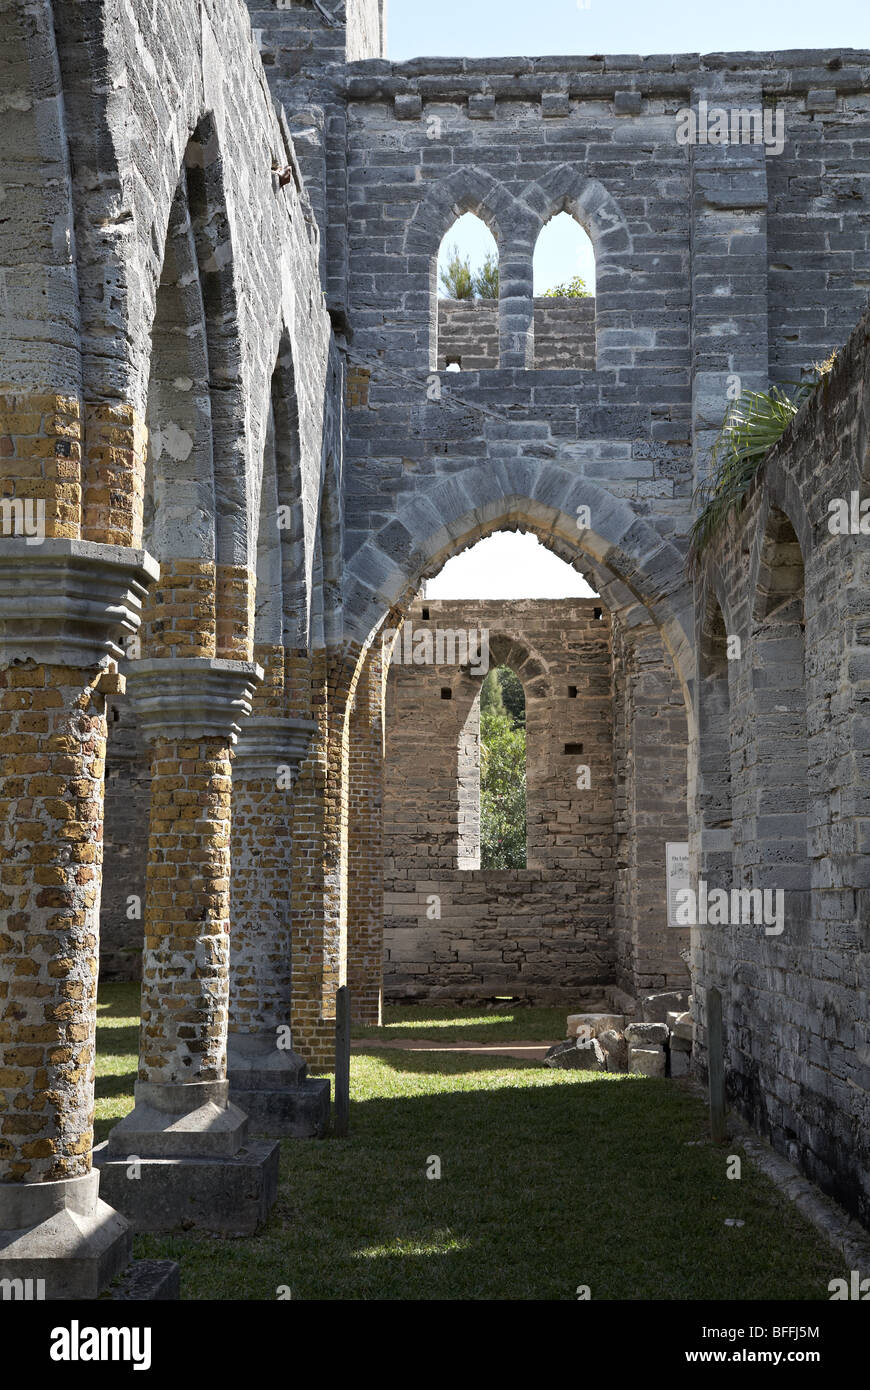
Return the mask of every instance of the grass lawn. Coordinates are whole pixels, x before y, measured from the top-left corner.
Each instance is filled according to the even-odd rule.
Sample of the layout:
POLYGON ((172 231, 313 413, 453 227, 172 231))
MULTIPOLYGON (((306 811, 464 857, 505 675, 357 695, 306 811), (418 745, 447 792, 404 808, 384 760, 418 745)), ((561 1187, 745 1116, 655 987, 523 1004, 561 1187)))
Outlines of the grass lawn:
POLYGON ((385 1006, 383 1027, 354 1026, 352 1036, 356 1039, 396 1040, 410 1038, 447 1042, 459 1041, 474 1043, 513 1041, 538 1041, 552 1043, 565 1039, 567 1012, 566 1007, 519 1007, 507 1003, 490 1011, 481 1009, 479 1005, 420 1005, 404 1007, 385 1006))
MULTIPOLYGON (((726 1179, 726 1154, 707 1143, 705 1106, 677 1082, 548 1070, 537 1064, 476 1056, 396 1051, 354 1054, 352 1066, 351 1138, 283 1142, 280 1195, 266 1228, 252 1239, 228 1240, 196 1234, 136 1238, 136 1255, 175 1258, 182 1267, 182 1298, 274 1300, 283 1286, 297 1299, 574 1299, 579 1284, 590 1285, 592 1299, 828 1299, 827 1281, 847 1273, 831 1250, 745 1159, 741 1180, 726 1179), (441 1159, 441 1179, 425 1177, 431 1156, 441 1159), (743 1227, 724 1225, 727 1218, 743 1220, 743 1227)), ((138 1018, 136 986, 103 986, 99 1013, 97 1130, 99 1139, 132 1105, 138 1018)))

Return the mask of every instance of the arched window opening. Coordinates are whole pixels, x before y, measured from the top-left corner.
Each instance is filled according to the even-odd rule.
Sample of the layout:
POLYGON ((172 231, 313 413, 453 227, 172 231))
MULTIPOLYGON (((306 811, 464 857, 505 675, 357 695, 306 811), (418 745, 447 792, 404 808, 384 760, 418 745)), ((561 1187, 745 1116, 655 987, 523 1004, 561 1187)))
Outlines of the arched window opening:
POLYGON ((480 866, 483 870, 526 868, 527 835, 526 828, 526 703, 522 683, 508 666, 500 666, 490 670, 484 680, 480 694, 480 866))
POLYGON ((533 262, 535 304, 534 309, 534 366, 539 369, 594 369, 596 362, 595 329, 595 257, 591 240, 577 220, 567 212, 559 212, 541 230, 536 244, 533 262))
POLYGON ((498 299, 499 295, 499 254, 495 239, 483 221, 472 213, 466 213, 457 220, 443 238, 439 251, 437 267, 438 293, 437 309, 438 319, 437 367, 439 371, 476 370, 499 367, 498 299))

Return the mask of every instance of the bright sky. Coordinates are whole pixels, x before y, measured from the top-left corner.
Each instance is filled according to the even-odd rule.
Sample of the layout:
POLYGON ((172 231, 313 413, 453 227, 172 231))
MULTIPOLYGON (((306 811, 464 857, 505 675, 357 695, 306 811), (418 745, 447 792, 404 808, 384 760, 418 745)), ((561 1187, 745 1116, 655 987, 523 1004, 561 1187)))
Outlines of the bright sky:
POLYGON ((870 5, 864 0, 742 0, 718 4, 704 4, 694 0, 587 0, 497 0, 438 0, 437 5, 418 0, 388 0, 388 57, 397 62, 420 56, 486 56, 699 53, 811 48, 870 48, 870 5))
POLYGON ((579 573, 540 543, 535 535, 510 532, 499 532, 479 542, 474 546, 449 560, 439 574, 426 584, 427 596, 434 599, 509 599, 587 597, 596 593, 579 573))
MULTIPOLYGON (((721 4, 688 3, 684 0, 513 0, 439 0, 436 5, 417 0, 388 0, 388 57, 397 62, 420 56, 504 56, 737 52, 809 48, 870 48, 870 0, 766 0, 730 0, 721 4)), ((490 538, 451 560, 427 588, 430 597, 566 597, 591 593, 579 576, 532 537, 503 533, 490 538)), ((535 292, 578 273, 595 289, 590 250, 579 252, 573 230, 563 231, 554 220, 541 236, 535 259, 535 292), (544 236, 559 240, 548 247, 544 236)), ((476 267, 493 244, 488 229, 469 216, 450 235, 476 267)))

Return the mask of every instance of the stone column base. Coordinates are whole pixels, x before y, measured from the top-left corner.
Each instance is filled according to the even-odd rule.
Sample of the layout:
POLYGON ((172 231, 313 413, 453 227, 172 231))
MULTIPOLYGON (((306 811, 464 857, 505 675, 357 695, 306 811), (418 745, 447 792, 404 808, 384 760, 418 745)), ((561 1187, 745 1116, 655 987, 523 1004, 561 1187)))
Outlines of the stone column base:
POLYGON ((131 1263, 132 1237, 128 1221, 100 1197, 100 1173, 93 1171, 81 1177, 33 1184, 16 1183, 0 1185, 0 1280, 5 1280, 3 1297, 23 1301, 96 1300, 120 1274, 121 1282, 109 1295, 135 1301, 178 1298, 178 1267, 171 1261, 131 1263))
POLYGON ((265 1031, 257 1034, 231 1033, 228 1038, 227 1066, 230 1086, 230 1101, 244 1110, 253 1132, 275 1138, 294 1137, 323 1137, 328 1128, 331 1096, 328 1078, 307 1078, 307 1064, 293 1050, 277 1048, 274 1033, 265 1031))
POLYGON ((228 1081, 173 1084, 137 1082, 135 1087, 135 1109, 114 1127, 107 1142, 94 1149, 94 1162, 100 1171, 103 1192, 137 1232, 161 1232, 194 1228, 225 1235, 251 1235, 262 1224, 277 1197, 279 1145, 247 1139, 248 1119, 244 1113, 228 1101, 228 1081))
POLYGON ((269 1140, 252 1140, 229 1158, 144 1158, 134 1168, 131 1161, 110 1158, 107 1142, 94 1149, 94 1164, 99 1168, 103 1192, 122 1211, 135 1232, 159 1233, 195 1229, 228 1236, 251 1236, 265 1221, 277 1197, 280 1145, 269 1140))

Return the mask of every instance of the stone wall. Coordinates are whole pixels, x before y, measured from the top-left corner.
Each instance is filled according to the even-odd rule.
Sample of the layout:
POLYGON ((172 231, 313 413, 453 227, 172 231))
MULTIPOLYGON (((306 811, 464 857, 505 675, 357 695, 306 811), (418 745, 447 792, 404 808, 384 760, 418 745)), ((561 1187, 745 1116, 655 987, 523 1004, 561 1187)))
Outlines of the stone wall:
POLYGON ((479 765, 478 711, 481 676, 455 665, 403 664, 403 634, 398 637, 388 680, 385 807, 385 986, 387 997, 468 997, 497 993, 563 1001, 599 994, 614 979, 613 908, 614 859, 611 670, 611 625, 605 608, 593 600, 475 602, 419 601, 405 619, 414 633, 489 632, 490 666, 506 664, 520 676, 526 699, 527 759, 527 869, 494 871, 459 866, 479 862, 479 829, 472 800, 460 786, 460 763, 479 765), (588 767, 592 786, 578 789, 578 768, 588 767))
MULTIPOLYGON (((534 364, 538 369, 595 369, 595 297, 554 299, 541 296, 534 299, 534 364)), ((459 360, 463 371, 498 368, 499 362, 498 305, 496 301, 480 300, 467 301, 438 298, 438 370, 444 370, 449 362, 459 360)))
POLYGON ((731 1101, 775 1146, 866 1222, 870 1213, 870 1042, 867 982, 870 881, 868 849, 868 735, 865 711, 870 685, 870 550, 856 510, 870 480, 870 318, 864 317, 839 356, 834 369, 768 456, 736 525, 706 553, 698 593, 700 738, 693 834, 695 873, 715 885, 784 893, 781 930, 769 931, 753 917, 693 930, 693 965, 699 1021, 697 1055, 706 1056, 705 990, 716 984, 723 996, 727 1083, 731 1101), (835 500, 858 518, 842 535, 828 525, 835 500))

